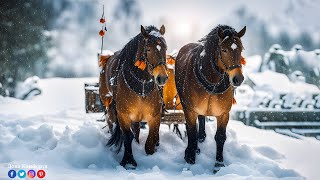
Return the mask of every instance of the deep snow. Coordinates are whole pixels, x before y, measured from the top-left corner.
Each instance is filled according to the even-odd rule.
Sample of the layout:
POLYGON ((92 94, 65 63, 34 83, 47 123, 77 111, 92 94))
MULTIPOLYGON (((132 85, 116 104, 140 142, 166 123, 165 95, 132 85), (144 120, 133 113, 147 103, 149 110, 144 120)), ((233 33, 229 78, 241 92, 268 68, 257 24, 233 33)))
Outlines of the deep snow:
POLYGON ((294 139, 269 131, 248 127, 239 122, 231 120, 228 126, 224 154, 226 167, 221 169, 216 175, 212 175, 215 153, 215 143, 214 139, 215 127, 215 121, 206 124, 207 138, 205 142, 200 144, 201 154, 197 156, 196 165, 188 166, 183 159, 185 148, 187 144, 187 139, 181 140, 165 125, 161 125, 160 136, 160 146, 154 155, 147 156, 144 150, 144 145, 147 135, 147 130, 142 130, 140 138, 140 145, 133 141, 133 152, 138 165, 137 170, 126 170, 119 165, 123 151, 117 155, 110 151, 105 145, 109 136, 106 129, 102 129, 104 123, 95 121, 103 114, 85 114, 84 103, 84 82, 93 82, 98 80, 94 78, 72 79, 62 79, 56 78, 41 80, 39 85, 42 89, 43 94, 30 100, 25 101, 9 98, 0 97, 0 161, 1 165, 0 178, 7 179, 8 164, 18 165, 23 164, 46 165, 47 179, 175 179, 204 179, 318 179, 320 156, 320 142, 312 138, 294 139))

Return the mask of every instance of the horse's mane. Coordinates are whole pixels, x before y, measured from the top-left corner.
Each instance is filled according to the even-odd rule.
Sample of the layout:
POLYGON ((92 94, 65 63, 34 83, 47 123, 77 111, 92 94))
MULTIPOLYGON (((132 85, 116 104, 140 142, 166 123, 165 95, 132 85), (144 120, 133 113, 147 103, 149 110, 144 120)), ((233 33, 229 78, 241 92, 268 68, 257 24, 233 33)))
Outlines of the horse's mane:
MULTIPOLYGON (((210 33, 201 39, 200 38, 199 42, 203 43, 205 51, 205 55, 203 58, 210 60, 216 60, 218 56, 219 48, 219 35, 218 33, 220 28, 222 30, 224 34, 223 38, 227 37, 228 36, 230 37, 237 36, 237 33, 235 29, 227 25, 220 25, 220 24, 210 31, 210 33)), ((215 64, 218 62, 214 61, 215 64)))
MULTIPOLYGON (((140 33, 133 38, 124 46, 120 52, 119 57, 120 64, 127 62, 132 63, 130 62, 135 62, 135 60, 138 49, 139 44, 143 41, 143 35, 140 33)), ((145 28, 147 33, 149 33, 152 31, 154 31, 159 32, 159 31, 156 27, 151 25, 152 26, 148 26, 145 28)))

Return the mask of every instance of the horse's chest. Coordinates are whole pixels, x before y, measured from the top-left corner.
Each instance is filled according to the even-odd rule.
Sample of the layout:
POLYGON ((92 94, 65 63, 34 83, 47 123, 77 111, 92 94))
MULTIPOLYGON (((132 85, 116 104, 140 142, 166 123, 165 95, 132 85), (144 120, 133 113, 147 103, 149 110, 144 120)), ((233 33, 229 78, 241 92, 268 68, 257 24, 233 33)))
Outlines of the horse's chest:
POLYGON ((118 94, 116 99, 117 105, 117 109, 123 113, 127 114, 132 121, 148 120, 157 115, 160 113, 161 107, 160 98, 158 92, 155 90, 146 96, 144 97, 138 95, 132 91, 128 89, 124 90, 126 91, 119 91, 122 92, 118 94))
POLYGON ((232 93, 228 91, 223 94, 213 95, 205 92, 199 93, 198 92, 198 97, 193 99, 192 103, 195 110, 198 114, 209 116, 219 116, 227 112, 229 112, 232 104, 232 93))

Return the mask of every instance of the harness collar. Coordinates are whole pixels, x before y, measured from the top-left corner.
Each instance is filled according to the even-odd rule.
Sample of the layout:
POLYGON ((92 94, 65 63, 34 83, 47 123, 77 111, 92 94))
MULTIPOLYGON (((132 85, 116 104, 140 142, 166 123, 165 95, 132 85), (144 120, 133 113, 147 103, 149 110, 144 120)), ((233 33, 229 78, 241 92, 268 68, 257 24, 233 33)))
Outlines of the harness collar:
POLYGON ((122 68, 122 73, 124 80, 126 84, 129 88, 130 89, 140 96, 144 97, 150 93, 155 89, 155 85, 153 77, 148 80, 144 80, 137 77, 130 69, 131 68, 125 68, 123 63, 122 68))

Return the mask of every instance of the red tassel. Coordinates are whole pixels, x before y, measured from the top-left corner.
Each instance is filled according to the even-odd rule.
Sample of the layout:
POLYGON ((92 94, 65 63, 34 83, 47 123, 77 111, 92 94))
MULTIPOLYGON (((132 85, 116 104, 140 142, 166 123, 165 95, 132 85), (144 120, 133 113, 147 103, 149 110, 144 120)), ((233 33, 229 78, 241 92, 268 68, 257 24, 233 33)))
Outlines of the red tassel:
POLYGON ((241 56, 241 58, 240 62, 242 65, 246 65, 246 61, 244 57, 241 56))
POLYGON ((146 67, 146 64, 143 60, 138 67, 140 69, 143 71, 146 67))
POLYGON ((175 63, 175 60, 172 58, 168 58, 167 60, 167 64, 172 65, 176 64, 175 63))
POLYGON ((102 24, 105 23, 105 19, 103 18, 101 18, 100 20, 100 24, 101 22, 102 24))
POLYGON ((137 67, 139 67, 142 61, 138 60, 137 59, 134 65, 137 67))
POLYGON ((234 105, 237 104, 236 99, 234 97, 232 100, 232 104, 234 105))
POLYGON ((100 30, 99 33, 100 36, 104 36, 105 34, 106 33, 102 30, 100 30))

